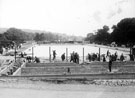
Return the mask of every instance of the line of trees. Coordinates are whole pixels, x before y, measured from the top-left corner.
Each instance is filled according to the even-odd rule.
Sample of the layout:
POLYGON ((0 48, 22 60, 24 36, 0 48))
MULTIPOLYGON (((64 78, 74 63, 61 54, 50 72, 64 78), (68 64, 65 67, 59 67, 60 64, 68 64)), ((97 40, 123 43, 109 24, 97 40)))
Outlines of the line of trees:
POLYGON ((109 33, 109 27, 107 26, 103 26, 103 28, 99 29, 91 36, 87 36, 85 39, 86 41, 90 41, 91 43, 102 44, 112 44, 110 43, 115 42, 119 45, 125 45, 129 47, 129 46, 133 46, 135 43, 135 18, 124 18, 126 19, 122 19, 119 23, 118 21, 117 25, 113 25, 111 29, 113 30, 111 31, 113 32, 109 33))
POLYGON ((32 40, 34 36, 34 34, 22 31, 21 29, 11 28, 10 27, 7 31, 2 34, 2 35, 5 39, 6 40, 17 42, 21 42, 29 40, 32 40))
POLYGON ((55 40, 59 41, 57 40, 63 40, 62 37, 62 35, 54 34, 50 32, 46 32, 48 33, 35 33, 35 35, 34 40, 37 41, 45 41, 43 40, 48 41, 57 41, 55 40))
MULTIPOLYGON (((87 36, 85 39, 86 41, 90 41, 92 43, 101 44, 105 44, 105 45, 113 43, 111 42, 116 42, 117 45, 123 45, 123 44, 127 46, 133 46, 135 43, 135 18, 124 18, 126 19, 122 19, 119 23, 118 21, 117 25, 113 25, 111 29, 113 29, 112 30, 111 34, 109 31, 109 27, 105 25, 103 28, 99 29, 93 34, 91 36, 87 36)), ((68 36, 64 34, 55 33, 47 32, 43 32, 31 33, 24 31, 20 29, 13 28, 9 28, 7 31, 1 34, 0 35, 0 44, 4 42, 3 41, 7 42, 9 41, 13 41, 17 43, 18 43, 30 40, 41 41, 54 41, 58 40, 63 41, 71 41, 69 40, 76 41, 82 39, 81 37, 69 36, 68 36)), ((90 35, 89 33, 88 35, 90 35)))
POLYGON ((19 29, 15 28, 10 28, 1 34, 0 35, 0 46, 6 45, 4 44, 7 43, 9 44, 9 42, 21 43, 27 41, 35 40, 36 41, 51 41, 49 42, 56 41, 66 41, 73 40, 77 40, 81 38, 82 39, 81 37, 73 36, 69 36, 65 34, 56 33, 48 32, 36 32, 32 33, 31 31, 31 33, 24 30, 19 29))

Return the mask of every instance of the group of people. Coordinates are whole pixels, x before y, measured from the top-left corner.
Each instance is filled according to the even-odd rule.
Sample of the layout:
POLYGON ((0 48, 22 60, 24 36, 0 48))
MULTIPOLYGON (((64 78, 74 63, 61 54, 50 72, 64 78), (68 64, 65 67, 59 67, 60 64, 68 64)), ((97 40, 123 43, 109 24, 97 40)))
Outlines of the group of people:
POLYGON ((79 54, 78 53, 73 51, 73 53, 71 53, 70 58, 70 62, 78 63, 79 65, 79 54))
POLYGON ((111 55, 112 54, 108 55, 109 57, 108 67, 110 72, 112 71, 112 62, 117 60, 124 61, 125 58, 124 57, 123 53, 121 54, 119 59, 118 60, 118 55, 116 51, 115 53, 111 55))
POLYGON ((16 44, 12 42, 13 43, 11 43, 7 45, 0 45, 0 53, 1 55, 7 53, 7 52, 16 48, 16 49, 20 49, 22 46, 21 42, 20 44, 16 44))
MULTIPOLYGON (((92 61, 97 61, 95 60, 100 61, 102 61, 100 60, 101 58, 104 63, 105 62, 107 61, 108 63, 108 68, 111 73, 112 65, 113 61, 118 61, 116 60, 124 61, 125 58, 124 57, 123 53, 121 54, 119 58, 118 59, 118 55, 117 51, 113 54, 112 55, 109 51, 109 49, 106 54, 102 54, 101 56, 97 53, 92 53, 90 54, 89 52, 87 57, 90 63, 92 61), (108 59, 108 61, 106 60, 108 59)), ((78 63, 79 65, 79 54, 78 53, 73 51, 70 55, 70 62, 78 63)), ((53 60, 57 59, 56 58, 56 54, 57 56, 56 51, 55 49, 52 54, 53 54, 53 60)), ((61 60, 64 61, 66 57, 64 52, 61 56, 61 60)), ((40 63, 40 59, 37 57, 35 57, 34 60, 35 61, 33 62, 40 63)), ((29 61, 27 62, 30 62, 32 61, 32 57, 31 56, 27 56, 27 58, 25 58, 29 61)), ((23 57, 23 54, 20 55, 23 57)), ((69 68, 68 70, 70 70, 69 68)))
POLYGON ((40 59, 39 58, 35 56, 33 60, 31 56, 27 56, 26 59, 30 64, 32 61, 32 60, 36 63, 40 63, 40 59))
POLYGON ((124 56, 123 53, 121 54, 119 60, 118 58, 117 50, 114 54, 111 54, 108 49, 107 54, 106 56, 109 57, 108 66, 110 73, 112 70, 112 65, 113 61, 114 61, 118 60, 122 61, 124 60, 124 56))
POLYGON ((94 61, 101 61, 106 62, 108 58, 109 59, 111 56, 112 61, 118 61, 116 60, 123 61, 124 61, 125 57, 124 57, 123 53, 121 54, 119 58, 118 59, 118 55, 117 51, 113 54, 112 55, 109 51, 109 49, 106 54, 102 54, 100 57, 99 53, 90 53, 92 54, 88 53, 87 58, 89 61, 89 62, 94 61))
POLYGON ((97 53, 91 53, 93 54, 88 53, 87 59, 88 57, 89 62, 97 60, 98 61, 99 61, 103 60, 101 61, 106 62, 107 60, 108 64, 108 66, 110 73, 112 71, 111 68, 112 70, 112 65, 113 61, 118 61, 116 60, 123 61, 125 60, 124 54, 123 56, 123 52, 120 56, 119 58, 118 55, 117 51, 113 54, 112 55, 109 51, 109 49, 106 54, 102 54, 101 56, 97 53), (101 58, 101 60, 99 59, 101 58))
MULTIPOLYGON (((79 54, 78 53, 73 51, 74 52, 70 54, 70 62, 79 63, 79 54)), ((61 60, 64 61, 66 57, 64 52, 61 56, 61 60)), ((54 49, 53 54, 53 60, 57 59, 56 58, 56 51, 54 49)))
MULTIPOLYGON (((104 63, 105 62, 108 60, 106 59, 110 60, 107 62, 112 61, 116 61, 117 60, 124 61, 124 56, 125 55, 121 54, 119 59, 118 57, 118 55, 117 51, 113 54, 112 55, 109 51, 109 49, 106 54, 102 54, 100 57, 99 53, 90 53, 92 54, 88 53, 87 60, 88 58, 89 62, 94 61, 101 61, 101 59, 104 63)), ((78 63, 79 65, 79 54, 78 53, 73 51, 70 55, 70 62, 78 63)), ((53 50, 52 54, 53 56, 53 60, 57 59, 56 58, 56 54, 57 56, 56 50, 53 50)), ((61 56, 61 60, 64 61, 65 61, 66 57, 64 52, 61 56)), ((39 58, 35 57, 34 61, 38 63, 40 62, 39 58)), ((32 60, 32 57, 28 56, 27 59, 29 62, 32 60)), ((21 57, 23 57, 24 54, 21 53, 21 57)))
POLYGON ((88 53, 88 57, 87 57, 89 61, 89 62, 99 60, 99 54, 97 53, 91 53, 93 54, 88 53))
POLYGON ((123 61, 125 60, 124 54, 123 56, 123 52, 120 56, 119 58, 118 55, 117 51, 113 54, 110 53, 108 49, 106 57, 108 57, 112 59, 112 61, 118 61, 116 60, 123 61))

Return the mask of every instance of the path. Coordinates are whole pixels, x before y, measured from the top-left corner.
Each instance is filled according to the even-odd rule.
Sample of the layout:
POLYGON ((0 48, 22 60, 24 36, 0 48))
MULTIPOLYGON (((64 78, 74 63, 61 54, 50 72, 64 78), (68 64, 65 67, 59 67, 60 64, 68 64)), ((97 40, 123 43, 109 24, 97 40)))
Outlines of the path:
POLYGON ((41 83, 37 84, 37 83, 32 84, 26 83, 28 84, 21 83, 23 84, 16 83, 18 84, 11 83, 13 84, 7 83, 3 85, 3 83, 1 84, 0 82, 0 97, 3 98, 134 98, 135 95, 134 90, 135 92, 135 88, 134 86, 132 87, 129 86, 125 87, 110 87, 104 86, 90 85, 72 84, 60 84, 62 85, 54 84, 41 83), (12 86, 13 85, 15 86, 12 86))

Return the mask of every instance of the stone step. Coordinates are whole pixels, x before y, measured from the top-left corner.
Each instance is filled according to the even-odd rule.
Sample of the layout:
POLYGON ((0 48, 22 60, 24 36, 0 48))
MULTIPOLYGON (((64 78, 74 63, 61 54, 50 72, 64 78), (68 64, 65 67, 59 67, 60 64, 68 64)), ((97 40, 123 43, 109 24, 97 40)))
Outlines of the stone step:
POLYGON ((27 62, 26 67, 41 67, 54 66, 79 66, 79 64, 73 63, 28 63, 27 62))

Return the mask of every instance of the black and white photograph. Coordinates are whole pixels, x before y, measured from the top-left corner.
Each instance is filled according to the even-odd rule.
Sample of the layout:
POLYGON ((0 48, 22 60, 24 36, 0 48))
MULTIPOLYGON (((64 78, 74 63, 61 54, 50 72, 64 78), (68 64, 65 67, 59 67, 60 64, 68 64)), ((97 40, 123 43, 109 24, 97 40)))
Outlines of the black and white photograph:
POLYGON ((135 98, 135 0, 0 0, 0 98, 135 98))

